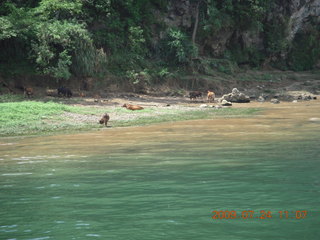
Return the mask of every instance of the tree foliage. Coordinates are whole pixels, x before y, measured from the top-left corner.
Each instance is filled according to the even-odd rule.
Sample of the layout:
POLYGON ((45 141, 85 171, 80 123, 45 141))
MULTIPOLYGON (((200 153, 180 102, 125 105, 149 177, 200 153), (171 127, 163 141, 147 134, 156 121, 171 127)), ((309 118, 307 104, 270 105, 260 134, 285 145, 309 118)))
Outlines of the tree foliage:
MULTIPOLYGON (((19 65, 24 64, 23 72, 27 68, 32 70, 39 74, 50 75, 57 79, 68 79, 73 76, 77 77, 104 76, 109 73, 127 76, 128 72, 141 72, 150 67, 152 61, 161 68, 168 69, 172 66, 180 67, 192 65, 192 59, 198 56, 205 57, 225 58, 235 63, 248 63, 252 66, 258 67, 266 59, 287 56, 283 64, 292 69, 310 69, 319 59, 319 28, 311 27, 305 32, 298 33, 296 38, 292 44, 286 40, 288 22, 285 17, 280 19, 272 17, 272 12, 277 0, 189 0, 191 12, 193 11, 191 18, 192 22, 191 26, 171 26, 161 20, 170 18, 167 11, 172 5, 174 1, 162 0, 6 0, 0 2, 0 72, 16 73, 19 65), (226 49, 219 55, 212 51, 213 40, 223 36, 228 32, 232 33, 226 44, 226 49), (263 38, 262 46, 258 46, 253 43, 248 46, 242 40, 248 32, 263 38)), ((312 26, 316 26, 319 22, 314 22, 312 26)))
POLYGON ((32 58, 33 56, 40 70, 57 78, 69 79, 71 75, 70 70, 70 65, 72 64, 71 57, 76 54, 79 47, 84 46, 78 43, 82 41, 87 42, 90 44, 91 40, 87 31, 84 25, 72 21, 60 20, 53 20, 49 22, 40 22, 36 27, 36 38, 33 42, 32 47, 32 58))
POLYGON ((14 26, 11 22, 7 17, 0 17, 0 40, 7 39, 12 37, 16 37, 17 36, 17 32, 15 31, 14 26))
POLYGON ((174 28, 168 30, 167 37, 165 40, 164 51, 165 57, 170 61, 168 62, 172 62, 176 64, 187 64, 191 62, 191 59, 197 55, 197 49, 187 37, 183 32, 178 29, 172 29, 174 28))

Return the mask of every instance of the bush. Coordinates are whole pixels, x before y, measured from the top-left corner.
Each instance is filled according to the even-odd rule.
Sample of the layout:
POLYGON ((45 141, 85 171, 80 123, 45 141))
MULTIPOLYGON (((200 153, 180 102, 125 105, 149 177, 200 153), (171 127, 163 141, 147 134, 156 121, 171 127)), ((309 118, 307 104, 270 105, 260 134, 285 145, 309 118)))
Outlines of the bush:
POLYGON ((170 62, 176 64, 188 65, 193 57, 197 56, 197 49, 182 31, 175 29, 172 28, 168 30, 167 35, 162 44, 163 51, 162 55, 170 62))

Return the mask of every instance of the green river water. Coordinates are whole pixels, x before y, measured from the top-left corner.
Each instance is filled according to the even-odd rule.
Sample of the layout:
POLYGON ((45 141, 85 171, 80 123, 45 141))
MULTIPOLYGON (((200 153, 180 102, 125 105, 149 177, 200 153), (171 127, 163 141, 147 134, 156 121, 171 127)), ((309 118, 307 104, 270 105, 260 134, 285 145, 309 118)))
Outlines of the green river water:
POLYGON ((139 240, 160 239, 216 239, 221 240, 274 239, 313 240, 320 239, 320 121, 320 101, 298 103, 286 103, 278 105, 261 104, 267 109, 257 116, 249 118, 189 121, 149 126, 116 129, 108 128, 102 131, 70 135, 0 139, 0 240, 87 239, 139 240), (236 211, 236 219, 213 219, 215 211, 236 211), (262 211, 268 212, 268 217, 264 216, 262 211), (245 213, 253 213, 250 217, 245 213))

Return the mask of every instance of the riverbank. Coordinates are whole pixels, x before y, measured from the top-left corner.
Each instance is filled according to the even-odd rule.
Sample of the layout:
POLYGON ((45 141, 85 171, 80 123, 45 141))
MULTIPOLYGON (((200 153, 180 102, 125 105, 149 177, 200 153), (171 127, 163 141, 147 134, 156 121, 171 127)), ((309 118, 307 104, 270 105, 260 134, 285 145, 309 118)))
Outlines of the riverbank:
POLYGON ((59 99, 60 98, 46 98, 26 100, 15 96, 1 95, 0 137, 12 136, 43 135, 62 133, 69 133, 81 131, 98 130, 120 127, 139 126, 164 122, 169 122, 186 120, 203 119, 240 117, 249 117, 257 112, 259 108, 214 108, 214 103, 210 104, 207 108, 201 108, 202 99, 196 102, 191 102, 187 99, 182 97, 154 97, 145 95, 137 97, 129 94, 120 98, 101 99, 85 98, 59 99), (121 106, 125 103, 138 104, 144 107, 144 110, 134 111, 126 109, 121 106), (104 113, 110 114, 110 119, 107 127, 103 126, 98 123, 104 113))
MULTIPOLYGON (((80 97, 78 92, 74 90, 74 97, 70 98, 47 96, 45 85, 38 87, 31 85, 34 90, 32 98, 23 98, 23 92, 17 90, 14 94, 0 94, 0 137, 13 136, 46 135, 84 131, 101 130, 119 127, 139 126, 164 122, 168 122, 197 119, 205 119, 239 117, 249 117, 265 108, 271 106, 270 99, 277 98, 281 103, 286 102, 293 104, 292 100, 301 101, 308 100, 320 94, 320 87, 319 73, 303 72, 299 73, 291 72, 273 72, 248 72, 244 75, 238 74, 237 80, 214 77, 209 79, 203 78, 208 85, 199 89, 205 95, 207 89, 215 90, 216 98, 214 103, 207 103, 205 96, 192 101, 188 98, 189 91, 184 89, 165 86, 152 88, 147 94, 124 92, 119 89, 114 89, 101 87, 99 91, 95 90, 84 92, 84 97, 80 97), (230 92, 235 86, 253 100, 247 104, 235 104, 231 107, 221 108, 213 108, 218 105, 217 98, 230 92), (145 109, 139 111, 131 111, 121 107, 126 103, 140 105, 145 109), (111 116, 107 127, 98 124, 99 120, 106 112, 111 116), (261 99, 267 104, 258 103, 261 99), (203 107, 204 103, 208 105, 203 107), (210 88, 213 83, 214 87, 210 88)), ((77 89, 73 86, 72 90, 77 89)))

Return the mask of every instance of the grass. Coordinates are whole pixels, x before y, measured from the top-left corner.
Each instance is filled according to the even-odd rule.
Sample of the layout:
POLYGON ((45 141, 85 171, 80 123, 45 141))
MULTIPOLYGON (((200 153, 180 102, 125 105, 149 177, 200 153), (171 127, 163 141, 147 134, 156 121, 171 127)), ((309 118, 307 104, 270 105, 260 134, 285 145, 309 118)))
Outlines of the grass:
POLYGON ((27 135, 39 133, 53 132, 58 130, 75 129, 80 129, 86 127, 85 125, 77 123, 68 123, 61 119, 62 114, 66 112, 72 112, 76 113, 83 112, 85 110, 78 107, 74 107, 62 104, 51 102, 43 103, 45 102, 27 101, 23 101, 19 102, 12 102, 0 103, 0 136, 27 135))
POLYGON ((9 136, 36 135, 42 134, 67 133, 79 131, 98 129, 104 127, 97 123, 99 119, 106 111, 114 116, 117 116, 117 119, 111 119, 109 124, 113 127, 138 126, 157 123, 199 119, 210 119, 220 117, 238 117, 249 116, 257 112, 257 109, 246 109, 242 108, 238 109, 229 108, 221 109, 214 109, 210 108, 191 110, 185 107, 177 108, 160 108, 152 107, 139 111, 133 112, 120 107, 100 107, 98 108, 86 106, 74 106, 56 102, 26 101, 16 96, 0 95, 0 137, 9 136))

